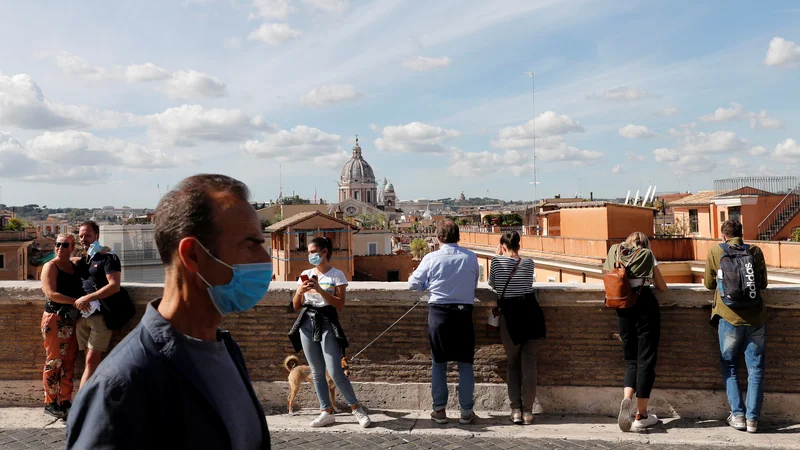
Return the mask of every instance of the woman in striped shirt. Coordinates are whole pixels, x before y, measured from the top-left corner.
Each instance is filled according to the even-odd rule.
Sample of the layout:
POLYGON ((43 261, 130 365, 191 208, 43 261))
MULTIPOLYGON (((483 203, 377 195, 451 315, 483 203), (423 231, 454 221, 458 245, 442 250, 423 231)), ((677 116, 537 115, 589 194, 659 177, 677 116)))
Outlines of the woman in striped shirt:
POLYGON ((489 277, 489 284, 498 295, 498 309, 494 309, 495 315, 499 312, 501 338, 508 361, 507 386, 512 413, 510 419, 517 424, 530 424, 534 421, 532 411, 536 396, 537 371, 536 367, 537 347, 534 338, 539 336, 544 324, 531 323, 532 311, 534 304, 539 311, 532 285, 534 277, 534 261, 529 258, 521 258, 518 253, 520 246, 520 235, 515 231, 504 233, 497 249, 497 255, 492 259, 489 277))

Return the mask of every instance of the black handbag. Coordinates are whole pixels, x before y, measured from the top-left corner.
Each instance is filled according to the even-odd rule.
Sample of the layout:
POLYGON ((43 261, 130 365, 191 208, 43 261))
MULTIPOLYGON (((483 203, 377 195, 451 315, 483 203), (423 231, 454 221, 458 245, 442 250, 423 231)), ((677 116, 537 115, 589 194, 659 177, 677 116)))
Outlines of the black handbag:
POLYGON ((125 326, 136 313, 135 305, 133 304, 127 291, 121 286, 120 290, 115 294, 104 299, 99 300, 101 305, 100 311, 107 327, 111 330, 117 330, 125 326))

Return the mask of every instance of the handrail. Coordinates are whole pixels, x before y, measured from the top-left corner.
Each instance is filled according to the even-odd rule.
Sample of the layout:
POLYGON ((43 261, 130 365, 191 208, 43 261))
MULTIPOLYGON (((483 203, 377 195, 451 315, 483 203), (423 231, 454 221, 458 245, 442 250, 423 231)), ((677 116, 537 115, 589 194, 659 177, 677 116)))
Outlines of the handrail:
POLYGON ((793 190, 789 191, 786 195, 776 206, 764 219, 758 226, 759 231, 760 230, 762 225, 771 217, 772 217, 775 212, 786 200, 786 199, 792 195, 796 195, 795 190, 794 188, 793 190))

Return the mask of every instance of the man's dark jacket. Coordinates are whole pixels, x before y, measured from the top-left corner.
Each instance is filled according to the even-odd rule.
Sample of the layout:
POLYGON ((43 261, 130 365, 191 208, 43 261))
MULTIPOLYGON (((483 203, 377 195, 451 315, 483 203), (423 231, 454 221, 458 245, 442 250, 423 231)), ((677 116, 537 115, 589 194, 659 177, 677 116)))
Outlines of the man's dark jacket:
MULTIPOLYGON (((226 449, 231 449, 231 441, 226 427, 210 397, 204 393, 217 387, 207 385, 196 374, 188 353, 175 338, 175 331, 157 311, 159 299, 148 305, 140 324, 109 354, 79 393, 68 417, 66 433, 67 449, 226 449)), ((219 330, 217 335, 225 344, 250 394, 260 419, 262 431, 262 449, 270 449, 270 437, 264 413, 252 387, 241 351, 228 332, 219 330)))

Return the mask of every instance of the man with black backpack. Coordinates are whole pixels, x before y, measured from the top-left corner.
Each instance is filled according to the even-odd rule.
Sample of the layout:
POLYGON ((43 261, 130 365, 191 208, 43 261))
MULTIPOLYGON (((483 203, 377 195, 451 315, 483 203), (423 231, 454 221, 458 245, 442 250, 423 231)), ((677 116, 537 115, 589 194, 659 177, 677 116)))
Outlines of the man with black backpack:
POLYGON ((744 244, 742 237, 742 224, 735 220, 727 220, 722 225, 721 230, 725 243, 710 248, 707 257, 704 284, 707 289, 715 289, 715 297, 712 309, 712 323, 717 325, 721 352, 720 363, 731 412, 727 420, 728 424, 735 429, 752 433, 757 431, 763 400, 763 379, 765 367, 766 323, 766 309, 759 292, 767 287, 767 272, 763 252, 757 247, 744 244), (738 358, 743 349, 748 373, 748 387, 746 399, 742 399, 737 376, 738 358))

